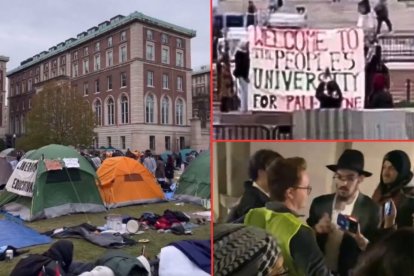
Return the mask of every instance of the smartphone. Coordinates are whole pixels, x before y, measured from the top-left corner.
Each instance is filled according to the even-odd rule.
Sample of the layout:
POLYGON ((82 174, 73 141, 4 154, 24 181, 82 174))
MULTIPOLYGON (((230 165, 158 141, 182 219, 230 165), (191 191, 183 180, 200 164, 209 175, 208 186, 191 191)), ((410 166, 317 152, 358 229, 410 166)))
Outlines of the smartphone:
POLYGON ((354 218, 353 217, 341 214, 339 214, 337 220, 337 224, 341 230, 346 231, 352 232, 353 233, 357 233, 358 229, 358 221, 354 218))
POLYGON ((390 201, 387 201, 384 205, 384 211, 386 216, 387 214, 387 216, 391 215, 392 209, 392 205, 390 201))

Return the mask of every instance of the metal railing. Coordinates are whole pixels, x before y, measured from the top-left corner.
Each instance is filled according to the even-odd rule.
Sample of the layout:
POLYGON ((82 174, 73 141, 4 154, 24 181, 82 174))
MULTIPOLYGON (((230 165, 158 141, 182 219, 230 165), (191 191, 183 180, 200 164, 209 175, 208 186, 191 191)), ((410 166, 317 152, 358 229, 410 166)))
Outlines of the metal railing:
POLYGON ((395 34, 391 34, 382 36, 378 38, 379 43, 382 49, 382 56, 385 62, 414 62, 414 33, 399 33, 395 34))
POLYGON ((223 124, 213 124, 214 136, 214 140, 289 140, 293 139, 292 134, 292 125, 281 125, 273 127, 269 127, 262 125, 245 125, 223 124))

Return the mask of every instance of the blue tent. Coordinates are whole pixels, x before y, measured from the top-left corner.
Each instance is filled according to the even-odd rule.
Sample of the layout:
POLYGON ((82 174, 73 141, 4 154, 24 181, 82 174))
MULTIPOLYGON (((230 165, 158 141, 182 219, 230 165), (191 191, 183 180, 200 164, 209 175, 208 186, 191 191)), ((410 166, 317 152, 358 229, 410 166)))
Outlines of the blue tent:
POLYGON ((170 151, 166 151, 164 152, 160 155, 164 162, 168 162, 167 161, 169 155, 173 155, 174 154, 170 151))

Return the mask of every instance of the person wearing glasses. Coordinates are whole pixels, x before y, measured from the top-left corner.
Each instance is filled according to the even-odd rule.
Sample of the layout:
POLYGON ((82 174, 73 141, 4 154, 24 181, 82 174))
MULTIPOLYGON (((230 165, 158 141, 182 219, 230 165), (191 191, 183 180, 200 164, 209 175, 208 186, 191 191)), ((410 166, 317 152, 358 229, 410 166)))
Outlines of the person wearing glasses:
POLYGON ((327 266, 338 275, 348 275, 348 271, 354 267, 357 261, 358 256, 366 247, 370 239, 375 236, 380 223, 380 208, 371 198, 363 194, 358 190, 365 177, 369 177, 373 174, 364 170, 364 156, 359 150, 348 149, 343 152, 336 165, 329 165, 326 167, 334 173, 333 179, 336 187, 336 192, 332 194, 324 195, 318 197, 313 200, 310 209, 309 217, 307 220, 308 224, 315 230, 319 247, 324 253, 327 266), (353 217, 357 223, 357 228, 354 232, 339 230, 341 229, 337 226, 339 214, 353 217))
POLYGON ((265 207, 250 210, 245 217, 244 221, 246 225, 253 226, 263 229, 272 234, 279 244, 283 257, 285 266, 289 276, 320 276, 331 275, 324 262, 323 254, 318 247, 313 230, 300 219, 299 211, 306 207, 308 198, 312 190, 306 168, 306 162, 303 158, 297 157, 284 159, 277 159, 271 163, 267 170, 269 191, 272 201, 268 202, 265 207))

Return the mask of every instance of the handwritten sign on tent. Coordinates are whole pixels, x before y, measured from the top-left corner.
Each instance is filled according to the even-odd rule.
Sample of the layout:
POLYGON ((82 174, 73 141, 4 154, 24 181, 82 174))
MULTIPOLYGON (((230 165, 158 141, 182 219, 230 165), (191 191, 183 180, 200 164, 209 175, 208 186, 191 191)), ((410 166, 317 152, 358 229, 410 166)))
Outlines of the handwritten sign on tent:
POLYGON ((350 28, 326 30, 310 29, 283 29, 252 26, 248 29, 250 57, 250 79, 249 110, 258 111, 291 111, 301 109, 314 109, 319 107, 319 101, 315 98, 316 88, 324 77, 325 69, 329 68, 332 78, 336 80, 341 88, 344 97, 343 108, 362 109, 364 104, 365 86, 365 63, 363 45, 363 30, 356 28, 350 28))
POLYGON ((10 192, 18 194, 22 196, 32 197, 36 178, 38 161, 36 160, 23 159, 17 164, 16 168, 13 172, 8 181, 6 185, 6 190, 10 192))
POLYGON ((79 162, 78 158, 63 158, 64 163, 67 168, 80 168, 79 162))

